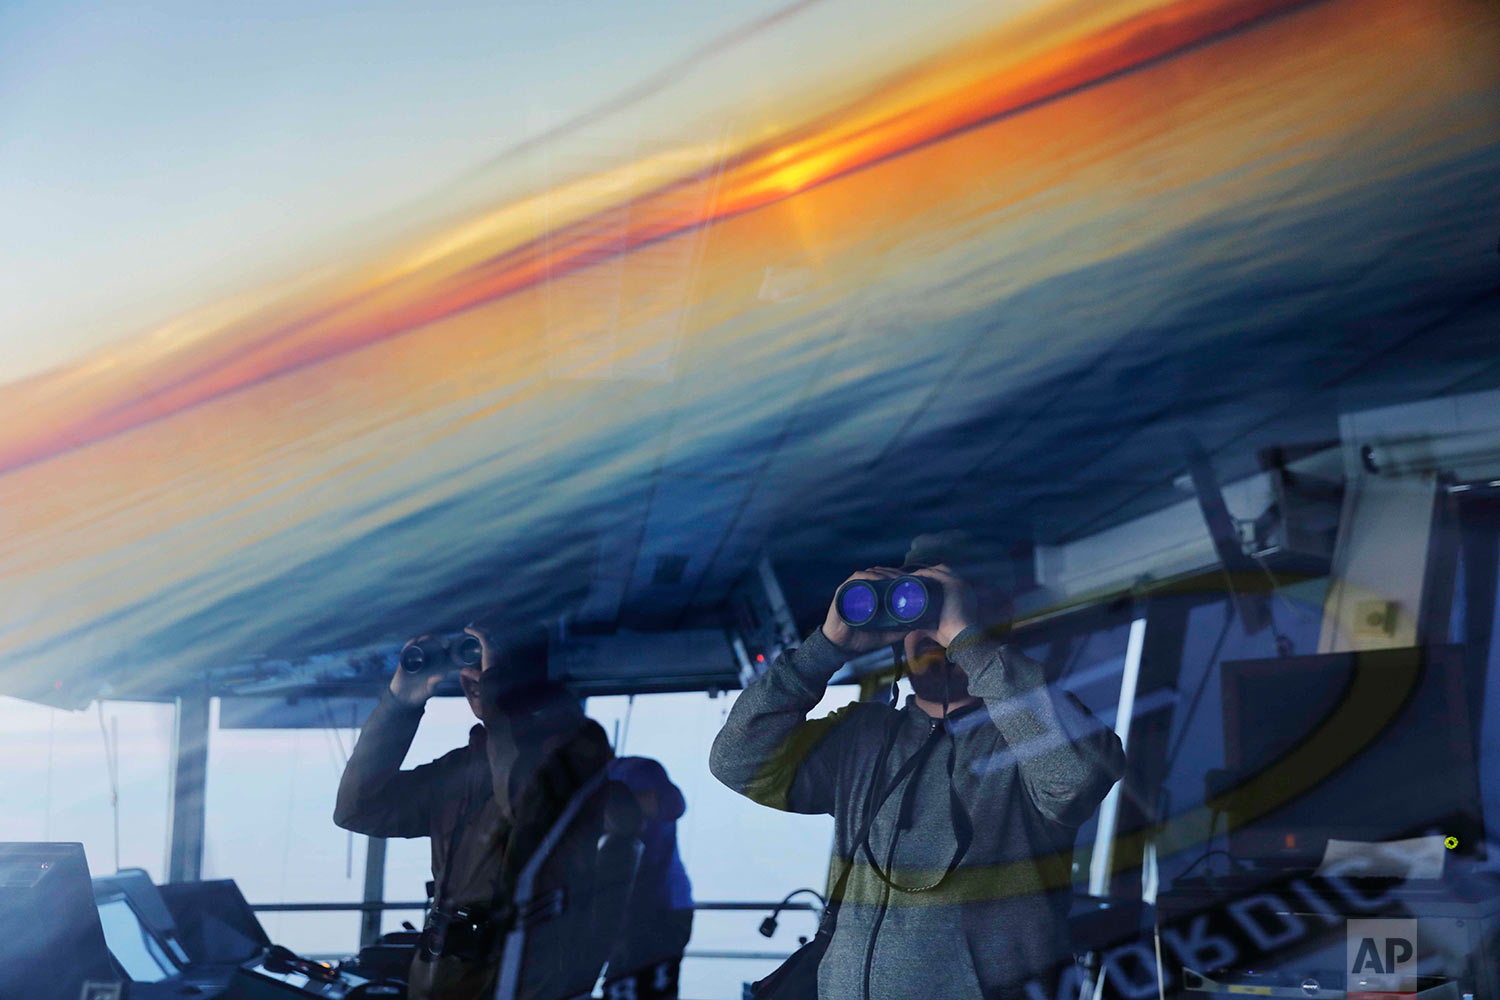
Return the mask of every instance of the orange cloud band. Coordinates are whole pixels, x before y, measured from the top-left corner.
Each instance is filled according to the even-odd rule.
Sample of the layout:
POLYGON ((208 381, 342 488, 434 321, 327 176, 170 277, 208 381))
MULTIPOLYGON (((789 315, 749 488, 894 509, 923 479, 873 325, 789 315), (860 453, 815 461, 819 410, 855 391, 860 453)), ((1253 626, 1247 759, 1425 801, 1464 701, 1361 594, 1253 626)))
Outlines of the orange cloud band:
POLYGON ((222 396, 585 268, 610 257, 791 197, 796 193, 1005 115, 1018 113, 1316 0, 1178 0, 1057 46, 1017 63, 1006 64, 1015 38, 1001 33, 903 73, 852 106, 657 187, 510 246, 498 245, 476 261, 438 258, 423 267, 331 296, 279 303, 226 324, 198 342, 116 373, 98 360, 13 387, 7 407, 15 413, 9 433, 0 430, 0 474, 222 396), (30 400, 43 401, 34 421, 25 420, 30 400))

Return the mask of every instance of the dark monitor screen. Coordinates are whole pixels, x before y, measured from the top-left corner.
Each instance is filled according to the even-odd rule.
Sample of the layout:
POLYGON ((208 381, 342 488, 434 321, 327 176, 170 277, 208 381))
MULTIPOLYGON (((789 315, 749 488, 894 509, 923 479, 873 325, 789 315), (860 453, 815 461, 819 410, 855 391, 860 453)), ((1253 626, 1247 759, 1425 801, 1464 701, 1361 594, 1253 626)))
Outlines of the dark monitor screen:
POLYGON ((227 963, 238 964, 258 954, 270 945, 270 941, 251 908, 233 880, 204 881, 166 884, 157 888, 176 926, 176 936, 194 963, 216 964, 227 963))
POLYGON ((1234 790, 1217 801, 1229 813, 1231 854, 1260 863, 1292 867, 1317 867, 1330 838, 1371 843, 1434 835, 1457 839, 1453 851, 1475 859, 1484 855, 1477 759, 1465 696, 1462 660, 1458 647, 1440 646, 1226 662, 1222 669, 1226 764, 1234 777, 1234 790))
POLYGON ((117 983, 105 944, 82 845, 77 843, 0 843, 0 998, 25 998, 29 1000, 77 1000, 86 982, 117 983))
POLYGON ((189 964, 188 956, 177 938, 176 924, 159 890, 146 871, 138 868, 122 869, 111 876, 96 876, 93 880, 96 901, 112 893, 122 894, 127 898, 130 909, 152 938, 162 946, 178 968, 189 964))
POLYGON ((96 896, 96 904, 106 944, 110 952, 125 973, 132 981, 152 983, 159 982, 179 972, 179 968, 142 920, 125 893, 117 891, 96 896))

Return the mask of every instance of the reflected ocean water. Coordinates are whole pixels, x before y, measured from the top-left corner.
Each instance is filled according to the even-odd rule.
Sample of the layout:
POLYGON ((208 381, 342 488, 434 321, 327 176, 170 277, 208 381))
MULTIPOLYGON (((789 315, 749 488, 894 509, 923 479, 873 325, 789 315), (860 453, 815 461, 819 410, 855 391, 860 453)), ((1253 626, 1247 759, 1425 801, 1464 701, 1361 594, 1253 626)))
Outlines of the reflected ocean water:
MULTIPOLYGON (((1500 81, 1493 72, 1417 96, 1380 50, 1359 53, 1337 32, 1350 5, 1334 3, 1321 13, 1325 35, 1289 20, 932 145, 684 237, 706 241, 681 299, 652 302, 653 275, 628 259, 619 283, 574 274, 0 477, 0 501, 32 526, 0 551, 0 653, 8 669, 61 675, 104 663, 122 689, 188 668, 390 644, 419 629, 451 626, 502 600, 524 618, 576 607, 601 575, 646 580, 651 568, 610 563, 619 537, 691 557, 686 584, 661 611, 636 587, 620 621, 659 628, 694 621, 766 544, 796 560, 852 546, 884 529, 988 517, 1055 532, 1086 530, 1106 495, 1126 502, 1172 477, 1161 443, 1186 425, 1214 448, 1247 434, 1286 435, 1347 408, 1427 395, 1483 374, 1500 320, 1493 243, 1500 226, 1500 81), (619 297, 608 338, 590 324, 606 294, 619 297), (1324 49, 1342 60, 1328 67, 1305 64, 1324 49), (1214 67, 1236 58, 1244 72, 1220 75, 1214 67)), ((1420 52, 1440 57, 1461 27, 1424 24, 1420 52)))

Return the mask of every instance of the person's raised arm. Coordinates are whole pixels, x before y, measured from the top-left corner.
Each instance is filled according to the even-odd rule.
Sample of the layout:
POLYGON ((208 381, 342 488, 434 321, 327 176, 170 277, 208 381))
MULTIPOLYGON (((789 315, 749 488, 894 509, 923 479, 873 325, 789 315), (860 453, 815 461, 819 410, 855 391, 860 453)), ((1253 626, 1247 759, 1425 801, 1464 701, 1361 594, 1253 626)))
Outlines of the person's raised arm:
POLYGON ((943 582, 944 604, 936 639, 967 676, 969 693, 981 698, 1014 759, 1024 787, 1040 813, 1057 822, 1075 826, 1085 821, 1124 771, 1125 757, 1119 738, 1070 693, 1047 686, 1044 667, 978 626, 974 597, 966 584, 945 566, 917 571, 943 582))
POLYGON ((400 770, 428 701, 444 674, 438 671, 413 674, 398 667, 390 686, 364 724, 341 778, 333 818, 338 827, 374 837, 414 837, 428 835, 434 799, 440 794, 453 763, 446 757, 411 770, 400 770))
MULTIPOLYGON (((849 658, 900 639, 888 633, 859 632, 846 626, 831 604, 823 626, 798 648, 783 654, 739 695, 712 747, 709 770, 725 785, 763 805, 797 813, 832 813, 835 807, 840 756, 851 741, 861 706, 853 703, 819 720, 807 720, 807 714, 823 698, 829 679, 849 658)), ((898 575, 896 570, 874 569, 855 574, 851 579, 877 579, 898 575)))

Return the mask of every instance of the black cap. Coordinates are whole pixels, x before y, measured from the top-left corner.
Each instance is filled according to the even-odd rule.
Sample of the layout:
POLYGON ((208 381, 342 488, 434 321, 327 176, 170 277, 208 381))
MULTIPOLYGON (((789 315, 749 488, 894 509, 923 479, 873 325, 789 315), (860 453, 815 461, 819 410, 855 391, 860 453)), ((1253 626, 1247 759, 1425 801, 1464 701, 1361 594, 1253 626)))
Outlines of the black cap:
POLYGON ((920 535, 913 539, 900 568, 907 572, 944 563, 974 589, 980 602, 982 616, 988 624, 995 624, 1009 616, 1011 596, 1015 588, 1015 573, 1010 559, 976 539, 971 533, 962 529, 949 529, 920 535))

